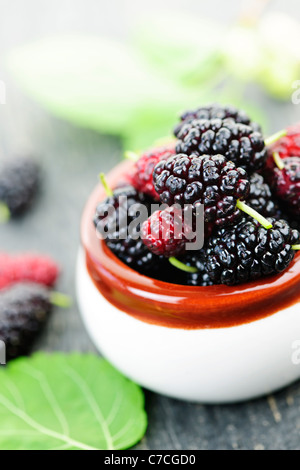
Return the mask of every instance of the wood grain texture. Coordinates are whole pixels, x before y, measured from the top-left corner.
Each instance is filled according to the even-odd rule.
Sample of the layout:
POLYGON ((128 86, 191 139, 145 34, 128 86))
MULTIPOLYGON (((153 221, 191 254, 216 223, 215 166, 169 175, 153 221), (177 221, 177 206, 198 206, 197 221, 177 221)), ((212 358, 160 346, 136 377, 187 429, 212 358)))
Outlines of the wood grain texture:
MULTIPOLYGON (((0 156, 18 153, 32 153, 39 158, 43 168, 43 187, 39 198, 32 211, 24 218, 0 228, 0 250, 11 251, 42 251, 50 254, 59 261, 63 269, 58 288, 75 299, 74 275, 77 249, 79 244, 79 221, 84 202, 97 181, 99 171, 107 171, 121 159, 121 146, 118 140, 86 130, 76 128, 49 115, 19 91, 2 66, 5 55, 11 47, 52 34, 67 32, 97 33, 125 38, 131 24, 143 13, 142 2, 117 0, 109 2, 93 0, 25 0, 0 0, 1 13, 0 20, 0 78, 7 84, 7 105, 0 105, 0 156)), ((204 406, 177 401, 146 392, 147 409, 149 416, 149 426, 147 435, 136 449, 173 449, 177 450, 214 449, 300 449, 300 384, 298 383, 273 396, 248 403, 226 406, 204 406)), ((36 349, 70 351, 95 351, 84 329, 75 302, 73 307, 66 311, 55 311, 45 333, 36 345, 36 349)), ((272 131, 300 118, 300 107, 270 102, 256 91, 249 90, 249 99, 259 100, 272 119, 272 131)), ((227 21, 234 17, 238 2, 211 1, 205 6, 196 0, 184 2, 167 0, 164 7, 186 5, 193 13, 218 11, 218 16, 227 21)), ((300 16, 300 9, 298 1, 285 2, 285 8, 300 16)), ((152 2, 152 8, 162 2, 152 2)))

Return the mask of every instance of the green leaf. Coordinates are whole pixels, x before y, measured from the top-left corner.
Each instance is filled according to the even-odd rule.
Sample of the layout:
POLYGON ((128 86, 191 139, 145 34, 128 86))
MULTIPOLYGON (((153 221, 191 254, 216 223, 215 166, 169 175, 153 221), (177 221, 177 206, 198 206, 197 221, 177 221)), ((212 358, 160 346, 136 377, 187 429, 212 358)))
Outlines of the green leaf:
MULTIPOLYGON (((208 102, 217 102, 222 94, 222 88, 215 89, 217 84, 224 81, 224 73, 211 57, 219 56, 216 48, 223 30, 205 20, 177 18, 172 15, 167 23, 168 29, 164 25, 164 17, 160 17, 154 22, 150 21, 140 39, 140 52, 115 42, 97 37, 74 36, 60 37, 45 40, 13 50, 8 59, 9 68, 19 83, 26 92, 54 114, 70 121, 75 124, 102 132, 120 136, 123 140, 125 148, 140 150, 149 146, 163 135, 169 135, 177 122, 180 112, 208 102), (180 23, 185 24, 183 37, 177 33, 180 23), (208 41, 203 44, 203 35, 208 41)), ((231 87, 233 99, 226 102, 235 104, 237 92, 236 79, 231 87)))
POLYGON ((166 109, 161 109, 157 115, 154 109, 152 115, 150 112, 150 107, 142 113, 142 111, 139 116, 133 123, 132 128, 123 137, 125 148, 140 151, 153 145, 155 141, 160 139, 162 136, 171 134, 179 119, 179 115, 186 109, 194 109, 200 106, 218 102, 225 105, 231 104, 245 110, 253 120, 261 124, 263 129, 267 131, 268 125, 266 116, 262 108, 257 107, 251 102, 237 96, 237 82, 231 79, 225 91, 221 89, 213 92, 203 89, 199 92, 188 95, 183 103, 175 103, 166 109))
POLYGON ((11 215, 10 211, 7 205, 1 201, 0 202, 0 225, 3 224, 7 223, 10 219, 11 215))
POLYGON ((184 110, 196 107, 208 99, 209 93, 204 89, 199 92, 179 94, 174 95, 173 100, 166 105, 161 101, 154 100, 142 109, 141 109, 136 118, 132 120, 131 125, 123 136, 125 148, 129 148, 135 150, 141 150, 153 145, 154 142, 163 136, 171 134, 173 129, 179 120, 179 116, 184 110))
POLYGON ((256 80, 260 72, 264 57, 262 49, 261 39, 255 28, 249 26, 237 25, 230 29, 220 45, 222 48, 225 62, 225 66, 230 74, 239 79, 247 82, 256 80))
POLYGON ((147 58, 151 62, 159 69, 160 73, 179 81, 188 86, 196 86, 210 78, 214 79, 215 75, 221 66, 220 44, 222 43, 224 35, 224 28, 220 23, 204 18, 194 18, 191 16, 183 14, 177 15, 172 12, 173 15, 160 13, 154 17, 147 18, 134 36, 134 44, 147 58))
POLYGON ((279 99, 290 100, 291 92, 291 87, 294 81, 298 80, 300 75, 300 54, 299 50, 300 34, 300 24, 298 20, 287 15, 281 12, 271 12, 262 19, 259 30, 262 40, 265 55, 261 70, 259 80, 266 90, 272 95, 279 99))
POLYGON ((172 105, 183 102, 188 92, 165 78, 160 76, 134 51, 122 44, 98 37, 78 36, 64 36, 45 40, 29 45, 24 46, 12 51, 8 58, 8 67, 22 88, 51 112, 76 124, 107 133, 128 135, 132 130, 133 122, 137 121, 142 112, 149 109, 158 116, 161 109, 167 109, 172 105))
POLYGON ((264 15, 256 27, 239 25, 232 28, 224 38, 222 49, 226 68, 231 75, 245 81, 249 82, 254 81, 262 85, 265 90, 271 95, 279 99, 290 99, 292 83, 298 79, 300 74, 300 55, 298 45, 300 41, 300 24, 297 20, 282 13, 274 12, 264 15))
POLYGON ((11 362, 7 367, 0 369, 0 449, 5 450, 90 450, 124 449, 131 447, 143 437, 147 424, 142 391, 137 385, 127 379, 118 372, 106 361, 95 356, 74 354, 70 355, 37 353, 30 358, 22 358, 11 362))

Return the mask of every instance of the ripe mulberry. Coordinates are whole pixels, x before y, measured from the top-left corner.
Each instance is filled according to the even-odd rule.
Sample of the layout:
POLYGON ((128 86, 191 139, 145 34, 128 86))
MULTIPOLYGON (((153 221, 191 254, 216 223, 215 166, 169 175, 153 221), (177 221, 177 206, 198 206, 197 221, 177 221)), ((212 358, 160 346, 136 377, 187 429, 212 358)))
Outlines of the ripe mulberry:
POLYGON ((11 217, 20 215, 26 211, 32 203, 36 195, 39 184, 40 172, 37 163, 28 158, 18 158, 4 163, 0 169, 0 200, 8 209, 11 217))
POLYGON ((252 122, 249 116, 242 110, 240 110, 233 106, 223 106, 219 104, 211 104, 213 105, 203 106, 194 110, 190 110, 183 113, 180 118, 181 121, 175 129, 174 133, 177 138, 182 128, 186 124, 188 124, 195 119, 200 120, 204 119, 206 120, 219 119, 223 120, 228 118, 232 118, 235 122, 240 123, 246 125, 250 125, 254 131, 261 132, 261 127, 256 123, 252 122))
POLYGON ((215 225, 222 226, 232 224, 237 222, 241 216, 241 212, 236 207, 238 199, 245 200, 249 194, 250 188, 250 184, 245 170, 235 167, 234 163, 226 160, 225 156, 219 155, 213 156, 203 155, 199 157, 194 155, 189 156, 180 154, 159 163, 155 168, 153 176, 155 188, 160 197, 161 202, 171 206, 178 203, 182 207, 185 205, 193 205, 196 209, 199 204, 204 204, 204 220, 206 225, 215 225))
POLYGON ((272 229, 267 230, 254 220, 244 219, 237 226, 221 230, 211 237, 205 249, 205 256, 207 271, 212 281, 216 284, 220 284, 233 285, 248 282, 266 276, 280 273, 286 269, 290 264, 294 257, 294 251, 292 246, 299 244, 300 238, 299 231, 291 229, 287 222, 283 220, 270 219, 273 225, 272 229))
POLYGON ((100 236, 105 238, 106 244, 116 256, 129 266, 143 272, 152 269, 157 263, 158 259, 147 248, 140 237, 140 222, 135 228, 134 233, 129 233, 129 225, 136 220, 140 214, 142 222, 147 219, 151 211, 151 206, 152 200, 144 194, 139 192, 131 186, 117 189, 114 193, 113 196, 109 197, 97 206, 94 223, 100 236))
POLYGON ((213 155, 222 154, 228 160, 234 162, 236 166, 240 167, 246 170, 249 175, 263 167, 267 158, 267 152, 262 134, 254 130, 249 126, 237 123, 231 118, 223 120, 219 119, 207 120, 194 120, 184 125, 178 135, 179 140, 176 149, 177 153, 184 153, 188 155, 202 155, 206 154, 213 155))

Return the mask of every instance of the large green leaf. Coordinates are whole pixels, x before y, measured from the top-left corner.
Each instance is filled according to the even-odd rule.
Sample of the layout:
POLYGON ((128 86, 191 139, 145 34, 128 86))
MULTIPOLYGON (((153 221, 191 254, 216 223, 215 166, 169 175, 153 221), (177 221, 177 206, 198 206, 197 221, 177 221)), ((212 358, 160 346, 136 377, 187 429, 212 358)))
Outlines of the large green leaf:
POLYGON ((220 45, 224 37, 224 29, 220 23, 204 18, 199 17, 195 18, 191 16, 183 14, 177 14, 173 12, 171 15, 168 13, 163 13, 147 19, 138 30, 134 36, 134 43, 148 59, 159 69, 161 73, 174 80, 178 80, 188 86, 198 85, 209 79, 213 81, 221 66, 220 45))
POLYGON ((0 448, 4 450, 43 450, 66 449, 70 450, 123 449, 130 447, 140 440, 145 433, 147 422, 142 391, 137 385, 128 380, 118 372, 106 361, 91 355, 83 355, 45 354, 39 353, 29 358, 23 358, 12 362, 5 368, 0 370, 0 448))
POLYGON ((152 110, 159 116, 161 110, 168 109, 185 101, 188 92, 170 81, 156 74, 154 70, 135 52, 122 44, 98 37, 74 36, 64 36, 40 41, 36 43, 18 48, 11 53, 8 59, 8 66, 19 84, 34 98, 55 114, 69 120, 74 123, 107 133, 118 134, 132 133, 132 123, 139 119, 140 114, 147 110, 152 110))
MULTIPOLYGON (((164 18, 160 17, 155 21, 149 21, 139 39, 139 51, 118 43, 97 37, 67 36, 48 39, 19 48, 11 52, 8 61, 9 68, 23 89, 51 112, 76 124, 103 132, 121 136, 126 147, 138 150, 150 146, 154 140, 171 133, 180 112, 189 108, 195 108, 206 102, 219 100, 222 91, 215 92, 215 86, 220 80, 217 46, 222 30, 204 20, 190 20, 171 17, 164 28, 164 18), (177 31, 181 23, 186 33, 179 37, 177 31)), ((231 88, 236 89, 235 84, 231 88)))
POLYGON ((214 101, 214 95, 203 89, 202 91, 187 93, 183 96, 175 95, 172 103, 171 101, 166 107, 160 103, 153 102, 148 104, 148 106, 141 110, 131 124, 130 128, 124 136, 124 143, 127 149, 140 150, 148 147, 152 145, 154 141, 159 139, 164 136, 172 134, 173 129, 178 122, 181 112, 187 109, 193 109, 204 103, 214 101))
POLYGON ((204 92, 191 95, 191 98, 179 106, 175 106, 162 110, 157 116, 153 110, 152 116, 150 113, 150 108, 139 115, 138 119, 133 124, 132 128, 133 132, 129 132, 124 138, 124 144, 126 149, 130 149, 138 151, 151 146, 157 140, 161 137, 172 134, 172 130, 178 122, 180 113, 187 109, 194 109, 199 106, 206 105, 216 102, 226 105, 230 104, 245 110, 253 120, 260 123, 265 131, 269 128, 266 117, 263 110, 242 98, 238 97, 237 86, 235 86, 231 93, 227 90, 223 90, 212 92, 204 92))
POLYGON ((259 29, 259 33, 262 39, 265 56, 261 69, 259 80, 269 93, 279 99, 290 100, 292 91, 292 85, 300 76, 300 52, 299 48, 300 38, 300 21, 281 12, 274 11, 262 18, 259 29))
POLYGON ((300 54, 299 50, 300 34, 300 22, 282 13, 272 12, 262 17, 257 26, 253 27, 249 25, 238 25, 232 28, 224 38, 222 49, 223 49, 224 65, 231 75, 248 82, 251 81, 260 83, 268 93, 277 98, 286 100, 290 99, 293 82, 299 78, 300 74, 300 54))

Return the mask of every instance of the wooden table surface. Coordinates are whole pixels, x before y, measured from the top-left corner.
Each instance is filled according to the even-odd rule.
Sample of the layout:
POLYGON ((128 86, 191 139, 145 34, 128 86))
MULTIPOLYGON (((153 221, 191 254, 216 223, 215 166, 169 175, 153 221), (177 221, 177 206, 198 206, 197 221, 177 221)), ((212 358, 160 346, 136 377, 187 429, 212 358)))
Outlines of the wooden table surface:
MULTIPOLYGON (((51 34, 70 32, 94 33, 124 37, 133 21, 143 12, 142 2, 116 0, 109 2, 93 0, 25 0, 0 0, 0 79, 5 81, 7 88, 7 105, 0 105, 0 150, 2 155, 11 155, 15 153, 32 153, 40 159, 43 169, 43 188, 38 202, 27 216, 0 228, 0 245, 2 251, 39 251, 49 253, 60 262, 63 270, 58 289, 76 298, 74 282, 76 255, 79 244, 79 227, 80 215, 85 201, 97 181, 99 171, 107 171, 121 159, 121 145, 118 140, 86 130, 76 128, 51 116, 28 98, 18 89, 3 67, 4 55, 14 46, 51 34)), ((137 449, 193 450, 198 449, 300 449, 300 382, 272 396, 242 404, 226 406, 205 406, 178 401, 146 392, 146 401, 149 423, 147 434, 137 449)), ((68 311, 55 311, 44 334, 35 349, 69 351, 96 351, 85 331, 75 303, 68 311)), ((272 120, 272 131, 300 118, 300 107, 272 102, 256 92, 250 96, 260 100, 272 120)), ((207 6, 196 0, 183 2, 167 0, 165 7, 186 5, 193 12, 215 13, 227 22, 234 17, 238 2, 211 1, 207 6)), ((300 15, 299 2, 286 2, 285 8, 300 15)), ((152 9, 161 3, 153 1, 152 9)))

